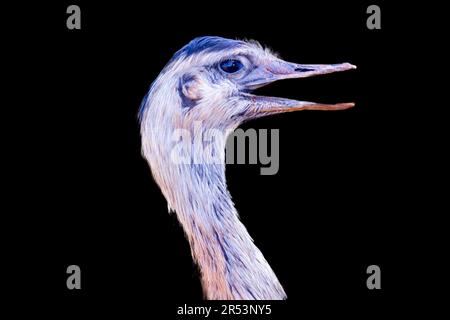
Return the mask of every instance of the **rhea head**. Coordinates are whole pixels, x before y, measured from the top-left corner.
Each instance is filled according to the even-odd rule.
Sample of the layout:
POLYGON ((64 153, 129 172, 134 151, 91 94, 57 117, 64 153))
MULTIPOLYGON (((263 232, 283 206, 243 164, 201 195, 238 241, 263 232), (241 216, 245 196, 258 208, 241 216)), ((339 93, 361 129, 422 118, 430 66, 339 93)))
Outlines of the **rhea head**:
MULTIPOLYGON (((264 97, 251 94, 254 89, 264 86, 278 80, 307 77, 357 68, 348 63, 326 65, 320 64, 300 64, 287 62, 279 58, 269 50, 264 48, 256 42, 233 40, 216 37, 201 37, 193 40, 174 55, 152 86, 148 95, 155 95, 152 99, 161 99, 161 102, 172 100, 170 104, 173 109, 167 110, 167 104, 159 103, 160 112, 171 115, 177 125, 188 125, 194 121, 201 121, 205 127, 235 127, 245 121, 267 115, 300 110, 340 110, 352 107, 354 103, 343 103, 331 105, 273 97, 264 97)), ((143 103, 140 113, 144 116, 147 104, 143 103)))

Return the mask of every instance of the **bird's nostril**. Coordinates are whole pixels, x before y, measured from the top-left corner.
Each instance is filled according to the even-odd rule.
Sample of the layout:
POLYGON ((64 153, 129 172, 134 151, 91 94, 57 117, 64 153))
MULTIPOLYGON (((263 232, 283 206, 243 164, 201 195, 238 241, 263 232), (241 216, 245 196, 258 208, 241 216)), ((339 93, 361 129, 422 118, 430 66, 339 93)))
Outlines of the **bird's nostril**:
POLYGON ((312 71, 315 69, 307 68, 298 67, 300 68, 295 68, 295 71, 300 72, 305 72, 312 71))

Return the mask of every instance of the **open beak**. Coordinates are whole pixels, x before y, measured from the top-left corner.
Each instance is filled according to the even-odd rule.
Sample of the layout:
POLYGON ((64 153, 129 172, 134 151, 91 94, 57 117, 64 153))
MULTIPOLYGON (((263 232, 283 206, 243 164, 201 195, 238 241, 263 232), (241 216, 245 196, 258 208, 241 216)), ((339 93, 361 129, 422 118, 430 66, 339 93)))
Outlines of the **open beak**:
POLYGON ((356 69, 356 66, 346 63, 326 65, 318 64, 298 64, 286 62, 282 60, 272 60, 262 67, 258 68, 251 73, 241 85, 243 86, 243 97, 250 102, 249 107, 247 111, 250 118, 260 117, 265 115, 303 110, 342 110, 350 108, 355 104, 351 102, 347 103, 325 104, 274 97, 257 96, 249 93, 252 90, 263 86, 278 80, 296 78, 301 78, 349 70, 356 69))

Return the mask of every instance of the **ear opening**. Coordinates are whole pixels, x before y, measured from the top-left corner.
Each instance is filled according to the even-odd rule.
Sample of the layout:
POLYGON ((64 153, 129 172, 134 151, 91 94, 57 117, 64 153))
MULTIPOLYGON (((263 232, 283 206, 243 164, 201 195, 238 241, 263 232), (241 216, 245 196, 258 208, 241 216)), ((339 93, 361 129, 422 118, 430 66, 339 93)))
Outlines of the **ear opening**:
POLYGON ((180 96, 183 109, 184 108, 191 108, 195 106, 201 97, 199 87, 199 81, 197 76, 188 73, 180 77, 179 81, 178 92, 180 96))

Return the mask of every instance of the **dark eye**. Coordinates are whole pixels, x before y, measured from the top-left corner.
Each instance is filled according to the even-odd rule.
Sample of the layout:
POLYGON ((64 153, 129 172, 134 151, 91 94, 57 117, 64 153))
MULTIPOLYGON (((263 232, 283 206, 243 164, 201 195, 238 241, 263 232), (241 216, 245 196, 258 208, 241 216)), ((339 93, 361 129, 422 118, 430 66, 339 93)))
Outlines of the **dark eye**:
POLYGON ((220 67, 224 72, 229 73, 235 73, 243 68, 243 64, 238 60, 229 59, 220 63, 220 67))

